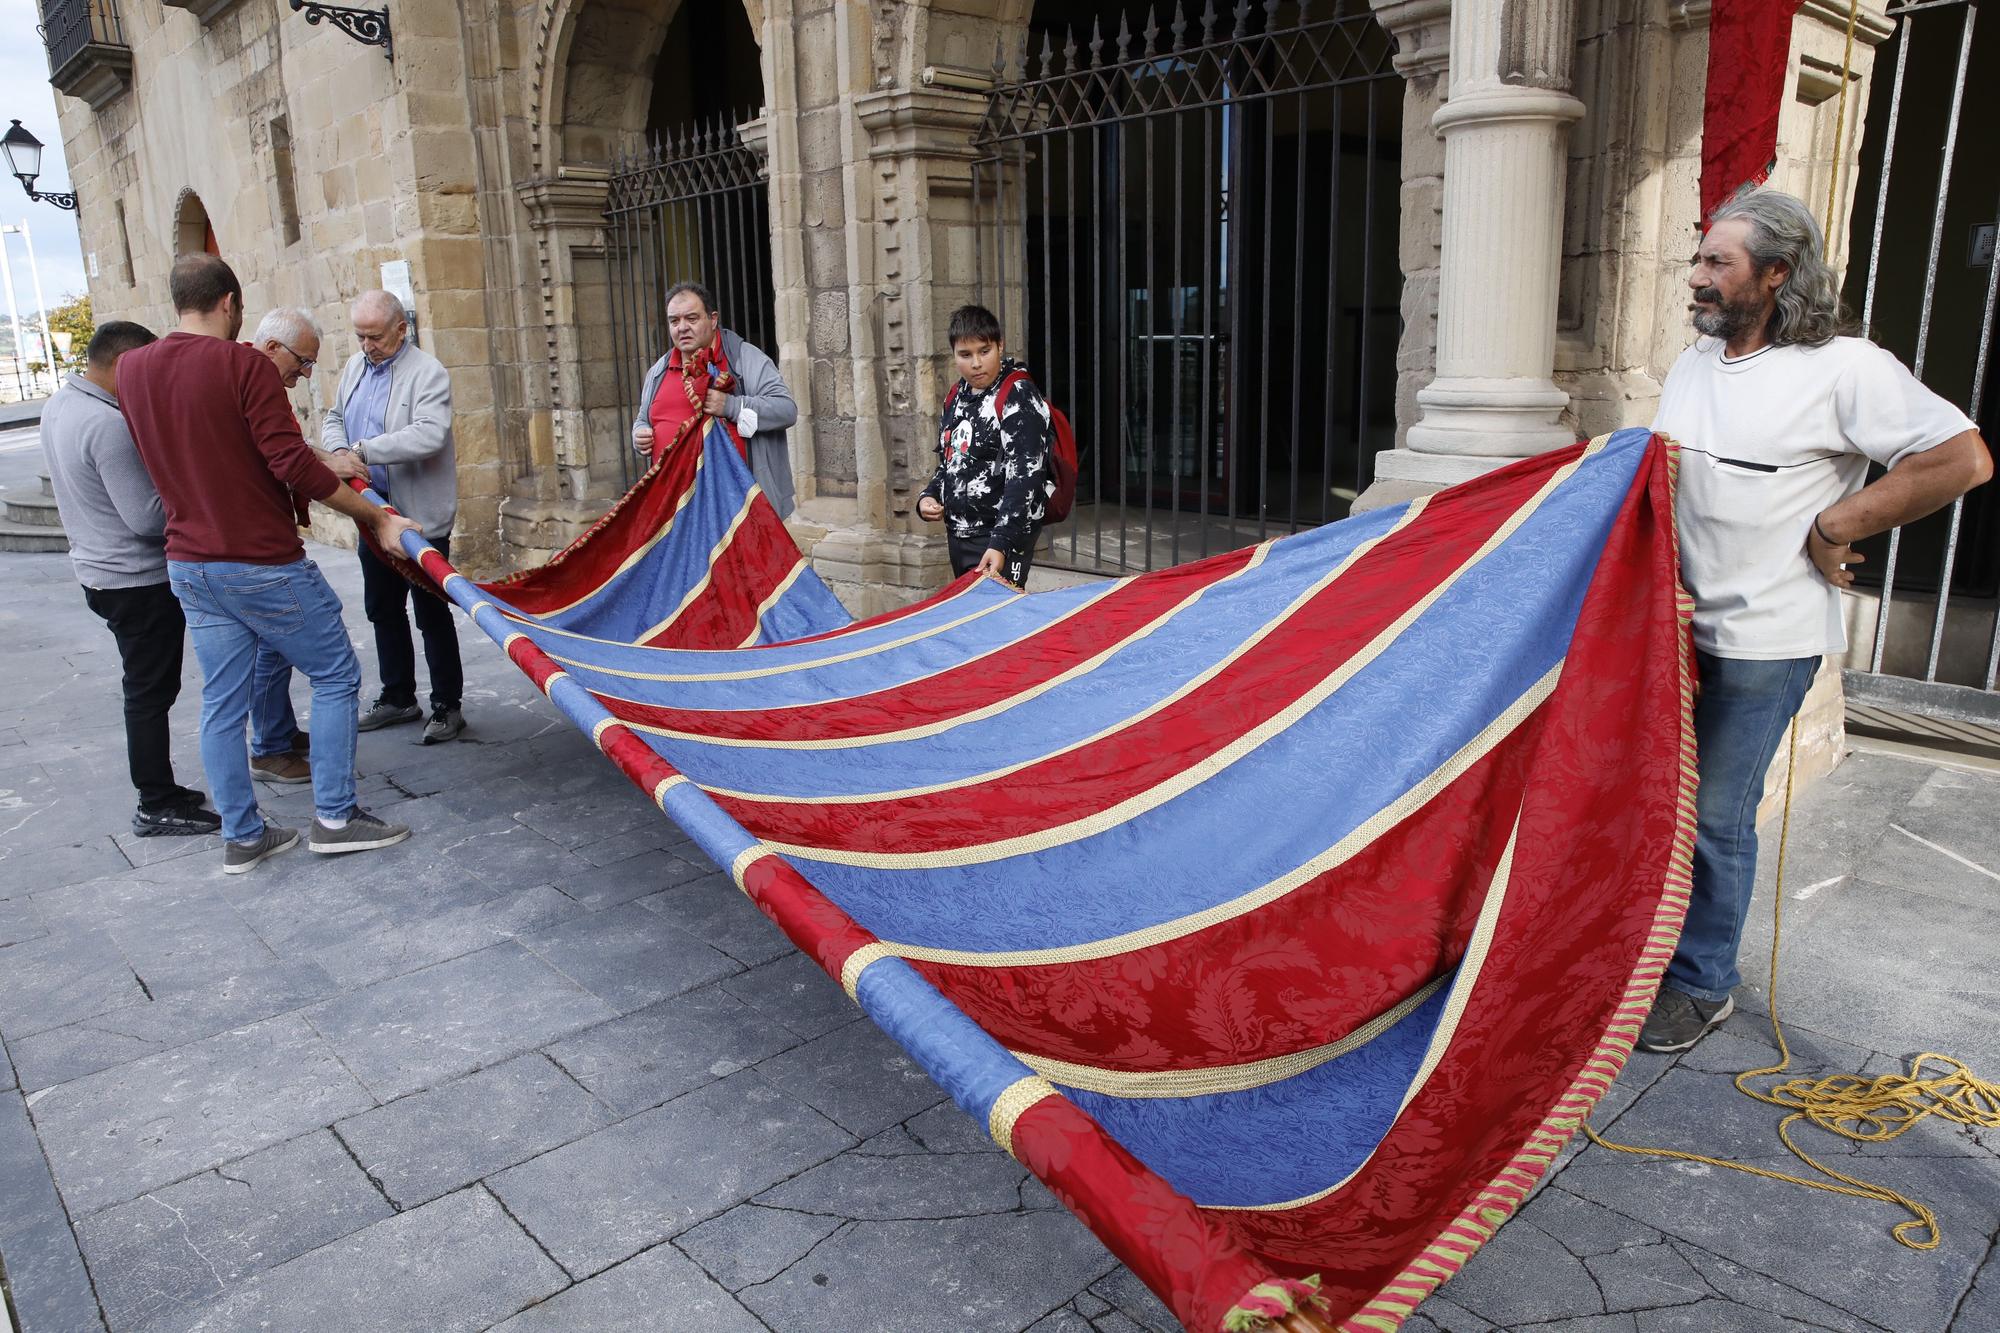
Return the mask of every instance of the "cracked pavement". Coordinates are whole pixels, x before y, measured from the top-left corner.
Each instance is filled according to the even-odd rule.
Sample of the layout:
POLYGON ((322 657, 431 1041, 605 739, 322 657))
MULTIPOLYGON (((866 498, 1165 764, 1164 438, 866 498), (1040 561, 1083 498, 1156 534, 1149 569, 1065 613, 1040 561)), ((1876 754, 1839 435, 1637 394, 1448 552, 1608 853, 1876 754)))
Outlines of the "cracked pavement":
MULTIPOLYGON (((1114 1333, 1178 1328, 1150 1292, 967 1118, 471 628, 463 625, 470 732, 457 744, 420 748, 407 727, 361 737, 362 803, 417 830, 403 847, 341 859, 291 852, 242 877, 222 877, 216 840, 131 837, 113 643, 82 602, 65 557, 8 555, 0 631, 0 1132, 0 1252, 26 1332, 317 1329, 1019 1330, 1114 1333)), ((1406 1325, 1415 1330, 2000 1329, 2000 1136, 1927 1123, 1894 1144, 1864 1147, 1801 1136, 1845 1169, 1894 1184, 1939 1209, 1944 1245, 1918 1254, 1888 1238, 1897 1211, 1682 1163, 1646 1161, 1573 1145, 1529 1204, 1406 1325)), ((1802 801, 1793 827, 1783 1007, 1803 1069, 1883 1072, 1917 1049, 1949 1050, 1991 1077, 2000 1067, 1993 980, 2000 972, 2000 777, 1859 753, 1802 801)), ((1762 963, 1751 962, 1738 1016, 1686 1058, 1636 1057, 1597 1118, 1606 1134, 1789 1168, 1771 1110, 1734 1094, 1729 1075, 1769 1059, 1762 963)), ((313 549, 343 600, 371 685, 374 667, 351 553, 313 549)), ((199 784, 193 655, 175 720, 183 780, 199 784)), ((261 786, 260 797, 281 822, 310 813, 306 788, 261 786)), ((33 487, 37 454, 0 448, 0 485, 33 487)), ((1768 949, 1768 896, 1753 915, 1747 960, 1768 949)))

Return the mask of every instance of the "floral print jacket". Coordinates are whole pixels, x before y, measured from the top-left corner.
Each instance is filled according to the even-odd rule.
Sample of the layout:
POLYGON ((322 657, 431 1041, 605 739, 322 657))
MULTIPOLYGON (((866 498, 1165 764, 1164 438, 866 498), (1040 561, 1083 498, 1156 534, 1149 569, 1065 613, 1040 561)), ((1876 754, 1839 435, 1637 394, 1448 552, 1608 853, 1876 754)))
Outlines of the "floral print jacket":
POLYGON ((941 419, 937 447, 939 467, 922 494, 941 501, 951 534, 962 539, 984 538, 990 548, 1011 551, 1025 548, 1033 539, 1055 485, 1050 462, 1050 410, 1042 394, 1025 373, 1005 395, 1003 417, 994 411, 997 391, 1010 375, 1026 370, 1017 360, 1005 358, 992 386, 976 392, 961 378, 949 395, 941 419))

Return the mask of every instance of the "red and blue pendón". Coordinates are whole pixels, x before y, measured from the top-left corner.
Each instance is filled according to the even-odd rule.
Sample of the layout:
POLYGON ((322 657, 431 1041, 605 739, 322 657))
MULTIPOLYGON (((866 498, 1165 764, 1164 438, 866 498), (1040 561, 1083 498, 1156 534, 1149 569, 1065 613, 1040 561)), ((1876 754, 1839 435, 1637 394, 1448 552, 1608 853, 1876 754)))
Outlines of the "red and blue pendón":
POLYGON ((613 761, 690 833, 776 923, 1196 1330, 1247 1329, 1284 1319, 1352 1329, 1392 1329, 1503 1222, 1621 1068, 1673 945, 1686 899, 1693 787, 1686 610, 1677 582, 1670 446, 1632 430, 1514 465, 1436 496, 1156 574, 1032 595, 971 575, 903 612, 852 623, 810 569, 726 437, 712 425, 698 446, 671 451, 593 531, 540 571, 475 585, 412 536, 407 551, 613 761))

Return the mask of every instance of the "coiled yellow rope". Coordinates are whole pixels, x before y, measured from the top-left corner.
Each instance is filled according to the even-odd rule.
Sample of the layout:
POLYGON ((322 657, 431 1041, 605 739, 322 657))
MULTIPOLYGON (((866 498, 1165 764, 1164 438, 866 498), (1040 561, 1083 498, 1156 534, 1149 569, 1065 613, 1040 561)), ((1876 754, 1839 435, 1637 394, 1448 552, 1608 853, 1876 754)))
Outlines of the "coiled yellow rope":
POLYGON ((1782 931, 1784 873, 1796 762, 1797 720, 1790 729, 1784 804, 1774 889, 1774 918, 1770 965, 1769 1018, 1781 1059, 1776 1064, 1735 1075, 1735 1085, 1746 1097, 1790 1111, 1778 1125, 1778 1137, 1797 1158, 1830 1180, 1818 1180, 1694 1153, 1618 1143, 1604 1139, 1586 1121, 1583 1128, 1592 1143, 1614 1151, 1700 1163, 1837 1194, 1894 1204, 1912 1215, 1891 1229, 1897 1242, 1917 1250, 1935 1249, 1942 1239, 1935 1212, 1929 1206, 1894 1189, 1837 1171, 1803 1151, 1790 1135, 1793 1127, 1805 1121, 1851 1142, 1874 1143, 1891 1141, 1932 1116, 1954 1123, 2000 1129, 2000 1086, 1977 1077, 1962 1060, 1930 1051, 1914 1056, 1907 1072, 1874 1077, 1840 1074, 1814 1079, 1797 1076, 1760 1091, 1748 1081, 1785 1072, 1793 1059, 1778 1014, 1778 962, 1782 931))

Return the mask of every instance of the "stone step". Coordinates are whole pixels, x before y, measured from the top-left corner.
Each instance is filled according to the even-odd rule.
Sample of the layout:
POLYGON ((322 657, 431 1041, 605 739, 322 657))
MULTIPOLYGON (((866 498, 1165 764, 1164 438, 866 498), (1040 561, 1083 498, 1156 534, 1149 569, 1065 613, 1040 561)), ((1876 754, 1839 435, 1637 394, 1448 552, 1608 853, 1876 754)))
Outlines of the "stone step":
POLYGON ((22 524, 0 520, 0 552, 43 552, 60 553, 69 551, 69 542, 61 529, 40 525, 22 524))
POLYGON ((16 494, 10 493, 0 494, 0 516, 13 523, 60 529, 61 520, 56 501, 50 496, 38 494, 16 494))

